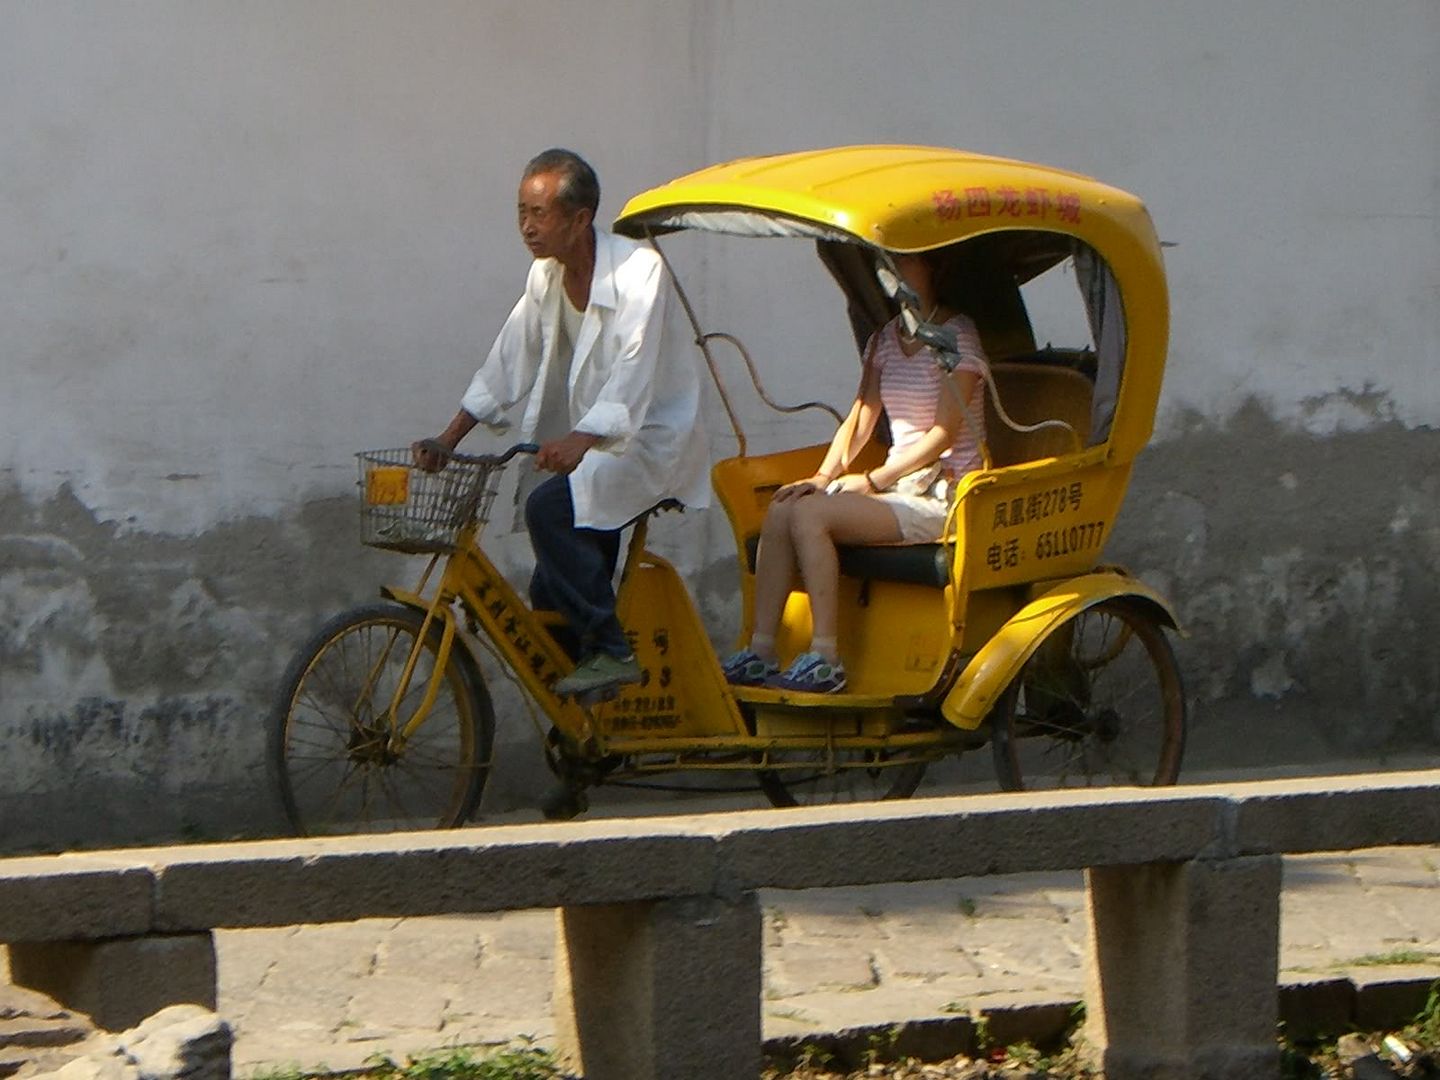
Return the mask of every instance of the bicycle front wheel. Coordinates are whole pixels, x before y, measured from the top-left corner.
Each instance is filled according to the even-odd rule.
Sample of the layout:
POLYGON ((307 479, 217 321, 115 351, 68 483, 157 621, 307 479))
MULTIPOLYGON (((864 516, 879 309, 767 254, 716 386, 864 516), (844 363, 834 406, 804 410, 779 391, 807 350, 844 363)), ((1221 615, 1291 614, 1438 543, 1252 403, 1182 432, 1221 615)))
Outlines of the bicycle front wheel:
POLYGON ((452 827, 466 822, 478 804, 489 769, 495 719, 488 692, 473 659, 460 641, 455 640, 437 684, 437 695, 422 724, 401 743, 395 733, 421 704, 433 677, 442 633, 434 623, 418 651, 413 673, 392 714, 392 704, 423 624, 423 613, 397 605, 373 604, 346 612, 331 620, 303 647, 289 669, 271 721, 269 755, 285 815, 296 832, 303 835, 452 827))
POLYGON ((1050 632, 998 702, 991 717, 994 761, 1000 785, 1007 790, 1059 787, 1127 785, 1152 786, 1176 783, 1185 744, 1185 703, 1179 671, 1163 629, 1142 607, 1113 599, 1082 611, 1050 632))

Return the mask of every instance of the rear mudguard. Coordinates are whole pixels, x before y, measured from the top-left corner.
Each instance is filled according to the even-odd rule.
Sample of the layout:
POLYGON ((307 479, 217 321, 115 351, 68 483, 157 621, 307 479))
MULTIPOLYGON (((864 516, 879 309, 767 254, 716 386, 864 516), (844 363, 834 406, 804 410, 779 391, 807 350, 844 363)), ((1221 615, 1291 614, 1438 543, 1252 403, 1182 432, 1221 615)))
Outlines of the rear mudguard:
POLYGON ((965 731, 977 729, 1016 675, 1053 630, 1082 611, 1109 600, 1124 599, 1147 611, 1159 624, 1178 630, 1178 621, 1166 600, 1156 591, 1137 580, 1120 573, 1108 571, 1093 573, 1057 584, 1022 608, 974 655, 942 703, 942 713, 949 722, 965 731))

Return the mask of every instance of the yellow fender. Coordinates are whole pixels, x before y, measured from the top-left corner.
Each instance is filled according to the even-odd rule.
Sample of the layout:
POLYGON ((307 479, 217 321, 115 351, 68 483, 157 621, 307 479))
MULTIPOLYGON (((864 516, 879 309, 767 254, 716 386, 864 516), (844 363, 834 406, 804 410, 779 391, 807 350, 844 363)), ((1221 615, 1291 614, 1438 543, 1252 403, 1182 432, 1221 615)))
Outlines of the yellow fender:
POLYGON ((970 731, 978 728, 1012 680, 1053 630, 1082 611, 1114 598, 1128 598, 1149 610, 1159 623, 1177 630, 1179 623, 1167 601, 1157 592, 1136 579, 1114 571, 1103 571, 1072 579, 1056 585, 1023 607, 974 655, 942 703, 942 714, 956 727, 970 731))
POLYGON ((385 585, 380 587, 380 592, 383 597, 409 607, 425 611, 429 609, 430 603, 419 594, 389 585, 385 585))

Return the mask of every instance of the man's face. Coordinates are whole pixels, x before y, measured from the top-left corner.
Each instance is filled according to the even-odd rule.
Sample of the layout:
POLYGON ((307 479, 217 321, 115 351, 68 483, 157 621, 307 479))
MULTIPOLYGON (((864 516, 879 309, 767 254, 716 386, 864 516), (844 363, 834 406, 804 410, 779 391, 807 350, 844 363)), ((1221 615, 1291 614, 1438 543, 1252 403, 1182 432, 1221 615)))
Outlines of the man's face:
POLYGON ((572 210, 556 198, 561 176, 555 173, 538 173, 521 182, 518 200, 518 225, 522 240, 535 258, 559 257, 573 249, 590 225, 590 213, 587 209, 572 210))

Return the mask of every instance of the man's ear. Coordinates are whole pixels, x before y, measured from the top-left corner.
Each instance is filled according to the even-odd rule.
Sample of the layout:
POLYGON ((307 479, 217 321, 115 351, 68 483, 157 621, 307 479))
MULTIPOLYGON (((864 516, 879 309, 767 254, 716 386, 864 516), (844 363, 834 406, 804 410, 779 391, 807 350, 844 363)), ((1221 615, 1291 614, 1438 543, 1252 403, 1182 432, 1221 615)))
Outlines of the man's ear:
POLYGON ((588 229, 593 223, 594 217, 594 213, 589 207, 583 207, 576 211, 575 218, 575 222, 578 228, 582 229, 588 229))

